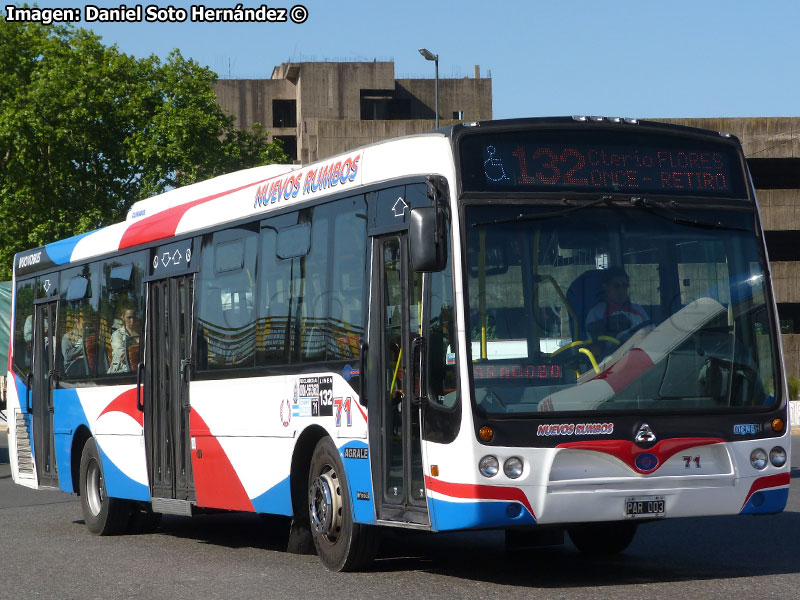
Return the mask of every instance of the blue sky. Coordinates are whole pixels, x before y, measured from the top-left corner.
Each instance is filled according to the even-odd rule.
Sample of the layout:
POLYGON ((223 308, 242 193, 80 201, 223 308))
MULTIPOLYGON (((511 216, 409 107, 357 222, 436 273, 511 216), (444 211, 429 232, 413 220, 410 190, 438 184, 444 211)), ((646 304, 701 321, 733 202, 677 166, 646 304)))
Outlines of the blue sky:
MULTIPOLYGON (((678 0, 657 3, 650 1, 581 1, 577 0, 512 2, 409 0, 398 2, 346 0, 297 0, 309 9, 306 23, 243 24, 161 23, 84 24, 128 54, 166 56, 174 47, 225 77, 244 78, 268 77, 274 65, 291 60, 394 60, 396 77, 433 77, 433 64, 424 60, 416 50, 423 46, 440 55, 440 77, 469 77, 478 63, 484 76, 492 74, 494 118, 582 114, 648 117, 799 116, 800 1, 678 0)), ((234 7, 237 3, 224 0, 173 1, 165 0, 143 3, 179 7, 201 4, 216 8, 234 7)), ((39 1, 39 7, 68 7, 85 9, 87 2, 39 1)), ((276 0, 268 6, 291 8, 296 2, 276 0)), ((97 1, 97 7, 118 7, 122 2, 97 1)), ((260 6, 261 1, 243 0, 244 7, 260 6)))

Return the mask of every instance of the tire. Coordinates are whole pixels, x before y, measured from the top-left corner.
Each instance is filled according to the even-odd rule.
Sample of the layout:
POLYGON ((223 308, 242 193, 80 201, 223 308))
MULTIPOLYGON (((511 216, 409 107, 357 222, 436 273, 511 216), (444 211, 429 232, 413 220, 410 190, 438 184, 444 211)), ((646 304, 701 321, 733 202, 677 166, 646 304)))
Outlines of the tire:
POLYGON ((323 564, 331 571, 352 571, 362 569, 370 565, 376 555, 379 542, 379 533, 377 527, 353 523, 349 492, 343 467, 337 449, 328 436, 319 441, 314 451, 309 472, 308 491, 309 520, 315 548, 323 564))
POLYGON ((94 438, 89 438, 83 448, 80 465, 79 487, 81 498, 81 505, 85 523, 91 532, 98 535, 114 535, 124 532, 131 521, 133 503, 125 500, 108 497, 103 472, 102 463, 94 438))
POLYGON ((627 549, 633 540, 637 529, 637 523, 628 521, 612 522, 594 523, 576 526, 568 529, 569 536, 575 546, 583 553, 597 555, 610 555, 617 554, 627 549))

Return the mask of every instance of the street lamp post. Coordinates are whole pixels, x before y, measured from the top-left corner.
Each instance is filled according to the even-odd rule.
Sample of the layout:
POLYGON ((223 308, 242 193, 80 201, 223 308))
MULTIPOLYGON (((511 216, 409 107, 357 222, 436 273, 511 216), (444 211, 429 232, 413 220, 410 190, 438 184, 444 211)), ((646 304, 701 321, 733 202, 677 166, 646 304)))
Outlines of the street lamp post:
POLYGON ((435 128, 439 129, 439 109, 438 90, 439 86, 438 69, 438 62, 439 56, 430 52, 430 51, 424 48, 420 48, 419 52, 427 61, 434 61, 435 65, 435 128))

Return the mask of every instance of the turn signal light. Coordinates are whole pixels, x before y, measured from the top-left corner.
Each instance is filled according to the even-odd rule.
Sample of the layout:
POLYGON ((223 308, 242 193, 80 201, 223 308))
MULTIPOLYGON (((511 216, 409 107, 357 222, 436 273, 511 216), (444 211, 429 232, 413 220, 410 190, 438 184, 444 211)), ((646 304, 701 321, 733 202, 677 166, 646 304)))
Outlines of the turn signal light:
POLYGON ((486 442, 490 442, 494 436, 494 432, 492 427, 488 426, 482 426, 479 431, 479 437, 481 441, 486 442))
POLYGON ((773 431, 778 432, 780 432, 784 430, 785 424, 783 419, 779 418, 775 418, 772 422, 772 427, 773 431))

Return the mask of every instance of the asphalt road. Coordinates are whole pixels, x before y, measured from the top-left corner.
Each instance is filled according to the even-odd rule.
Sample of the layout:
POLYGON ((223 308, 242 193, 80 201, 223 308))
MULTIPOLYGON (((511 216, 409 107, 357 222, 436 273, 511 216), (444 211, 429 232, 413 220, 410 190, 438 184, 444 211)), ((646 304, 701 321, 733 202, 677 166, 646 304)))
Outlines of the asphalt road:
MULTIPOLYGON (((251 515, 202 516, 193 518, 165 517, 156 533, 104 538, 94 536, 84 527, 78 498, 58 492, 34 491, 14 485, 10 478, 6 435, 0 432, 0 598, 96 599, 137 598, 199 599, 212 598, 322 598, 355 599, 432 598, 593 598, 633 599, 674 598, 798 598, 800 589, 800 468, 794 469, 788 509, 780 515, 761 517, 720 517, 663 521, 642 526, 632 546, 621 556, 603 559, 583 557, 571 544, 544 550, 506 551, 502 535, 494 532, 429 535, 398 532, 385 535, 380 558, 369 573, 336 574, 326 571, 316 557, 286 554, 284 522, 264 520, 251 515)), ((793 436, 793 451, 800 458, 800 436, 793 436)))

